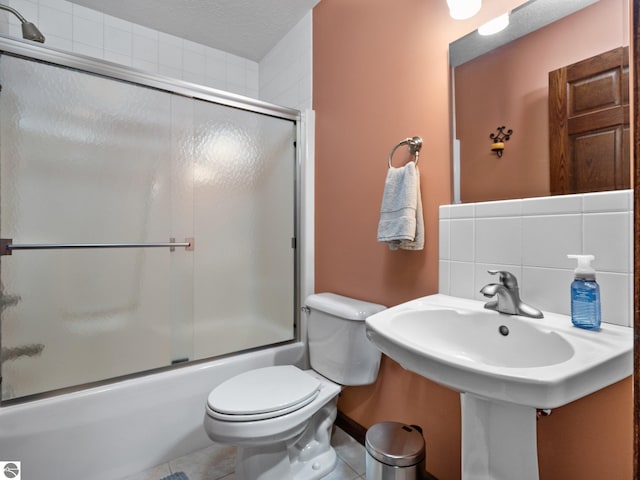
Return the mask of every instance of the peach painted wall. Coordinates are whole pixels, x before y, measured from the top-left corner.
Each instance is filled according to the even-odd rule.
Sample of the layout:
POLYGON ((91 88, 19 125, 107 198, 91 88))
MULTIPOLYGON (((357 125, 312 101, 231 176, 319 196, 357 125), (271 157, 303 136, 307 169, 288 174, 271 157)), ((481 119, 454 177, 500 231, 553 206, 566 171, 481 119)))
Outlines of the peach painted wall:
POLYGON ((548 72, 618 47, 629 45, 626 9, 628 5, 627 0, 602 0, 587 8, 471 61, 457 67, 455 73, 457 137, 460 141, 461 155, 461 199, 463 203, 549 195, 548 72), (503 125, 514 130, 501 159, 491 152, 489 134, 495 133, 498 125, 503 125))
MULTIPOLYGON (((316 114, 316 190, 315 291, 329 291, 391 306, 413 298, 438 292, 438 205, 451 203, 451 172, 448 44, 502 12, 521 4, 521 0, 484 0, 482 11, 472 19, 458 22, 449 18, 445 0, 322 0, 313 10, 313 95, 316 114), (425 140, 420 165, 427 247, 421 252, 391 251, 375 239, 389 151, 399 140, 417 134, 425 140)), ((626 381, 554 412, 539 423, 541 480, 568 480, 590 478, 631 479, 632 394, 630 381, 626 381), (566 459, 582 462, 574 474, 566 459)), ((384 419, 423 425, 427 442, 427 469, 441 480, 460 479, 460 408, 458 394, 404 370, 389 358, 384 358, 376 385, 346 388, 341 396, 339 410, 366 427, 384 419)), ((399 165, 407 152, 399 149, 394 158, 399 165)))

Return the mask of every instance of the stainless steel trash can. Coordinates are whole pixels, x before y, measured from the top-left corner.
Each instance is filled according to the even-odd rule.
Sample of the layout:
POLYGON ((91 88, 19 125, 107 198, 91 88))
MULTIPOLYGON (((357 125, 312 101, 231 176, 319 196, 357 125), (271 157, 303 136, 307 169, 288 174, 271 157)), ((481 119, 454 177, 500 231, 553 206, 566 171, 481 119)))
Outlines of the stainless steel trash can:
POLYGON ((395 422, 382 422, 372 426, 367 432, 365 441, 366 453, 366 480, 422 480, 425 470, 425 443, 421 430, 417 427, 395 422))

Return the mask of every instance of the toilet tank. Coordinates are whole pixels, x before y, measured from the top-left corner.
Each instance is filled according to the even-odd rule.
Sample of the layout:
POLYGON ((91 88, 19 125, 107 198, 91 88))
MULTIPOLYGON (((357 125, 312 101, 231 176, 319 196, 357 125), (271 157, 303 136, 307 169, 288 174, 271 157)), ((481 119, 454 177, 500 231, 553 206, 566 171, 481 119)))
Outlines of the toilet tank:
POLYGON ((311 368, 325 377, 341 385, 364 385, 373 383, 377 377, 381 355, 380 351, 367 339, 365 331, 365 319, 370 316, 385 309, 385 306, 354 299, 331 293, 311 294, 306 300, 306 305, 309 309, 307 330, 311 368))

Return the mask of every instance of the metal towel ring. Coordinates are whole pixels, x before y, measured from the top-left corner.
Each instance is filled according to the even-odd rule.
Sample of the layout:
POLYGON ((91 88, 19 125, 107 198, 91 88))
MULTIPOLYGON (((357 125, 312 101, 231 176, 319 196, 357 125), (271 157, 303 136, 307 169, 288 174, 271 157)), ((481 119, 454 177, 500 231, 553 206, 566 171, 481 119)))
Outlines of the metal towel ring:
POLYGON ((423 142, 421 137, 415 136, 403 140, 393 147, 389 155, 388 164, 389 168, 392 168, 392 159, 393 155, 397 148, 403 145, 408 145, 408 148, 411 154, 414 155, 415 159, 414 161, 417 166, 419 158, 419 152, 422 147, 423 142))

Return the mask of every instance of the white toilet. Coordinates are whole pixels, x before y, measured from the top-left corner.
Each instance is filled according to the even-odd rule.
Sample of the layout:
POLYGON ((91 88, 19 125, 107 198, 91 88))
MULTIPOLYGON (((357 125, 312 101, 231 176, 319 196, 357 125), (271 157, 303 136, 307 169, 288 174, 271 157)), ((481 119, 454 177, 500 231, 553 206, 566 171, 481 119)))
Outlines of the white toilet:
POLYGON ((211 392, 208 398, 204 426, 209 437, 214 441, 238 446, 235 480, 313 480, 321 478, 332 471, 336 462, 336 454, 330 444, 331 430, 337 411, 337 398, 342 385, 364 385, 373 383, 377 377, 381 353, 366 339, 364 319, 386 307, 329 293, 309 295, 306 301, 308 309, 308 344, 312 370, 303 370, 291 365, 267 367, 242 373, 222 383, 211 392))

